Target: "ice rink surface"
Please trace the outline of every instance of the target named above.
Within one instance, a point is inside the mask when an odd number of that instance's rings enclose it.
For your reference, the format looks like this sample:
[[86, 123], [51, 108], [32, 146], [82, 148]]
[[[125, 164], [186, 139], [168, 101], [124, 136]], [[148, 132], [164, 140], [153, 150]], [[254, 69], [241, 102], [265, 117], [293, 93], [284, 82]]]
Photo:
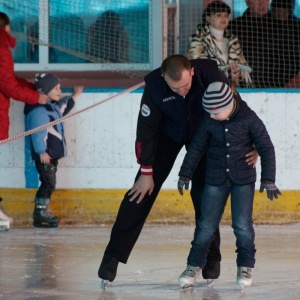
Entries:
[[146, 225], [126, 265], [120, 264], [118, 270], [118, 274], [114, 282], [109, 284], [105, 290], [100, 289], [100, 280], [97, 275], [99, 265], [110, 234], [111, 226], [85, 227], [62, 227], [56, 230], [46, 230], [30, 228], [16, 228], [12, 227], [9, 231], [0, 233], [1, 244], [0, 253], [0, 299], [11, 300], [18, 299], [35, 300], [39, 299], [48, 300], [192, 300], [234, 300], [238, 299], [245, 300], [300, 300], [300, 224], [290, 225], [263, 225], [255, 226], [256, 236], [257, 260], [253, 278], [253, 284], [242, 293], [235, 282], [236, 270], [235, 238], [229, 225], [221, 225], [222, 251], [221, 277], [216, 281], [214, 288], [207, 288], [204, 280], [200, 277], [194, 289], [181, 292], [178, 283], [178, 277], [184, 269], [194, 229], [192, 225]]

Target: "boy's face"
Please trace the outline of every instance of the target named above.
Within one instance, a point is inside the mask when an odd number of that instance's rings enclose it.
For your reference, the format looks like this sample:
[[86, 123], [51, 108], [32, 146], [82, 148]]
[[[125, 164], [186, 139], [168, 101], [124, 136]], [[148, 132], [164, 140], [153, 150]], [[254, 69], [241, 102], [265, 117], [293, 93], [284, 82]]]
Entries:
[[58, 84], [48, 93], [48, 98], [49, 96], [50, 100], [59, 101], [60, 99], [61, 93], [62, 93], [61, 89], [61, 85], [59, 84]]
[[230, 106], [224, 110], [218, 113], [214, 114], [211, 113], [210, 116], [211, 118], [219, 121], [223, 121], [228, 119], [231, 114], [233, 110], [233, 105]]

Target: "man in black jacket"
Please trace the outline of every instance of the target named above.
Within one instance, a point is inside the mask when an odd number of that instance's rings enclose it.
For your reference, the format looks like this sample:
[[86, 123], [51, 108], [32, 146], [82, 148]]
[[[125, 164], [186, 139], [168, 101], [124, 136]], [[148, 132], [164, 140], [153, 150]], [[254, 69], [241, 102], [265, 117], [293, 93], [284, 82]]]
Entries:
[[[206, 59], [188, 60], [184, 55], [171, 55], [163, 61], [161, 67], [149, 73], [145, 78], [145, 88], [142, 96], [137, 126], [136, 149], [137, 160], [140, 165], [133, 187], [127, 192], [120, 206], [117, 218], [112, 229], [110, 240], [105, 251], [98, 273], [104, 288], [108, 281], [113, 281], [116, 277], [118, 262], [127, 263], [128, 258], [139, 236], [147, 217], [162, 186], [171, 171], [176, 158], [183, 146], [188, 147], [194, 133], [201, 121], [205, 112], [202, 106], [202, 96], [209, 84], [215, 81], [220, 81], [232, 85], [228, 78], [219, 70], [216, 61]], [[219, 277], [221, 256], [220, 251], [220, 238], [219, 229], [217, 229], [208, 254], [207, 263], [202, 272], [203, 277], [210, 281]], [[191, 195], [195, 211], [196, 220], [200, 215], [200, 204], [204, 182], [204, 159], [199, 164], [192, 179]], [[253, 151], [249, 153], [245, 159], [249, 164], [255, 164], [257, 157], [257, 153]]]

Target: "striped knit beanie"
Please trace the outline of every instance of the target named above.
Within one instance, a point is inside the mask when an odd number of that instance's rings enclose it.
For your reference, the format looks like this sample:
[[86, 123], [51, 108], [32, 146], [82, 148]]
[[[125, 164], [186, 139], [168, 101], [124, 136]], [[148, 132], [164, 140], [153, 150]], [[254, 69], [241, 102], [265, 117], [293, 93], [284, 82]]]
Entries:
[[232, 103], [233, 99], [233, 94], [230, 88], [226, 83], [220, 82], [214, 82], [209, 85], [205, 92], [202, 101], [203, 99], [203, 106], [206, 111], [211, 114], [216, 114], [224, 110], [229, 107]]

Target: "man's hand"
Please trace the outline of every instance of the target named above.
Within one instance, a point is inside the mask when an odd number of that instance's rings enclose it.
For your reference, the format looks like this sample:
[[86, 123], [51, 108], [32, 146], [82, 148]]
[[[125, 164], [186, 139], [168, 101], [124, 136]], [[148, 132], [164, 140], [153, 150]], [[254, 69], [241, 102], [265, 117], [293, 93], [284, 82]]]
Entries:
[[260, 188], [259, 192], [262, 193], [266, 188], [267, 194], [268, 199], [273, 200], [273, 198], [277, 199], [278, 197], [278, 195], [282, 195], [278, 188], [276, 187], [275, 183], [265, 181], [267, 182], [261, 182]]
[[256, 166], [257, 160], [259, 156], [257, 151], [255, 148], [254, 150], [250, 152], [245, 155], [246, 159], [246, 163], [249, 165], [253, 165], [253, 168], [257, 167]]
[[40, 104], [44, 104], [42, 105], [46, 104], [46, 103], [49, 99], [48, 95], [46, 95], [41, 93], [39, 94], [39, 98], [38, 103]]
[[154, 183], [152, 175], [140, 175], [140, 176], [131, 189], [128, 195], [132, 195], [132, 197], [128, 200], [131, 202], [136, 200], [137, 204], [139, 204], [143, 199], [147, 192], [150, 196], [152, 194], [154, 187]]
[[183, 188], [184, 186], [186, 191], [187, 190], [189, 189], [189, 185], [190, 179], [185, 177], [179, 177], [177, 186], [178, 188], [179, 193], [182, 195], [183, 195]]

